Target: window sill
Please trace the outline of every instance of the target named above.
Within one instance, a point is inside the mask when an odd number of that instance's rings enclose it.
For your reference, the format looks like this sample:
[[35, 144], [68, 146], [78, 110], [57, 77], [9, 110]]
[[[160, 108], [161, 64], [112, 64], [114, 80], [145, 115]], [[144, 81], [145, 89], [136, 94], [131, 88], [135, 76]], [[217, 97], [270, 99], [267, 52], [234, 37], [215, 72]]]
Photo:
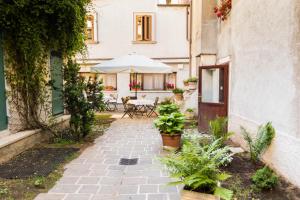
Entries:
[[157, 4], [157, 6], [162, 7], [188, 7], [191, 5], [189, 4]]
[[86, 44], [99, 44], [99, 42], [97, 41], [85, 41]]
[[156, 41], [132, 41], [133, 44], [155, 44], [158, 42]]
[[[140, 90], [136, 92], [139, 93], [172, 93], [172, 91], [170, 90]], [[134, 94], [136, 91], [131, 91], [129, 92]]]

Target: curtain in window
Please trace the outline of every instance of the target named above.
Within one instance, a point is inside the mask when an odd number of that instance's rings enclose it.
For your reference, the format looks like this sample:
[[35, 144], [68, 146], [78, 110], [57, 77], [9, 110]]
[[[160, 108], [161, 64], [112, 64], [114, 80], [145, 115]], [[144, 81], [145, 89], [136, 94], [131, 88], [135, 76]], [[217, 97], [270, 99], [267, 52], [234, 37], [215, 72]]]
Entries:
[[164, 75], [162, 74], [155, 74], [157, 75], [153, 75], [153, 81], [154, 79], [153, 85], [153, 89], [159, 90], [163, 90], [164, 88]]

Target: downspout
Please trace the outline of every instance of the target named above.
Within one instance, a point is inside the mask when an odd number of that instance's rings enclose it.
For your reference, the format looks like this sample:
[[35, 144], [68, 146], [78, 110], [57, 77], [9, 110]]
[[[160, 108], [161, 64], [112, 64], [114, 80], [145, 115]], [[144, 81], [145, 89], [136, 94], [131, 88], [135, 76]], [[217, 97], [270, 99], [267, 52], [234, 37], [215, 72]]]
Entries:
[[189, 77], [193, 76], [192, 75], [192, 39], [193, 33], [192, 35], [193, 27], [193, 0], [190, 0], [190, 10], [189, 14], [190, 20], [190, 26], [189, 41]]

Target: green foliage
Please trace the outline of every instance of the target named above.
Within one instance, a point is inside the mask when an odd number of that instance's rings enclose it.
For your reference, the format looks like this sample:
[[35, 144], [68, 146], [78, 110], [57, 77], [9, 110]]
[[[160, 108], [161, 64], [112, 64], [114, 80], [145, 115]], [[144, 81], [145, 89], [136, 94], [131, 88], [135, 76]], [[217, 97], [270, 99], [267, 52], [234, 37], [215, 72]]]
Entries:
[[184, 90], [179, 88], [177, 88], [173, 90], [173, 93], [176, 94], [183, 94], [184, 92]]
[[188, 79], [187, 78], [187, 82], [197, 82], [198, 80], [198, 78], [196, 77], [192, 77]]
[[3, 196], [10, 194], [9, 193], [9, 192], [8, 188], [4, 187], [0, 187], [0, 197]]
[[242, 127], [242, 131], [244, 138], [248, 144], [249, 147], [251, 160], [254, 162], [257, 162], [260, 158], [263, 153], [270, 145], [272, 141], [275, 136], [275, 130], [270, 122], [269, 121], [266, 125], [262, 126], [259, 127], [257, 135], [255, 139], [252, 138], [250, 133], [246, 131], [246, 129]]
[[45, 188], [45, 181], [46, 183], [45, 177], [35, 177], [33, 181], [35, 182], [33, 183], [35, 187], [40, 188]]
[[87, 84], [87, 89], [88, 99], [90, 103], [91, 101], [92, 107], [94, 110], [98, 110], [103, 111], [104, 109], [105, 108], [103, 99], [104, 95], [102, 91], [103, 91], [103, 88], [102, 81], [98, 81], [96, 77], [93, 81], [91, 78], [90, 78]]
[[175, 104], [166, 104], [164, 105], [160, 105], [158, 108], [159, 115], [168, 115], [175, 112], [179, 112], [179, 107]]
[[161, 100], [160, 105], [165, 105], [172, 104], [173, 103], [171, 98], [167, 97], [162, 101]]
[[254, 184], [255, 188], [259, 189], [260, 190], [268, 190], [274, 188], [278, 183], [278, 177], [271, 169], [266, 166], [264, 168], [257, 170], [255, 174], [251, 177], [251, 179]]
[[212, 134], [214, 140], [222, 139], [221, 140], [222, 144], [230, 138], [233, 134], [232, 132], [227, 132], [227, 129], [228, 119], [224, 117], [217, 117], [216, 119], [209, 122], [209, 130], [210, 134]]
[[184, 184], [187, 189], [194, 191], [201, 192], [218, 195], [222, 198], [227, 200], [231, 199], [233, 194], [232, 191], [226, 189], [219, 186], [219, 182], [224, 181], [230, 177], [230, 175], [221, 172], [219, 168], [226, 162], [231, 158], [228, 147], [221, 147], [219, 141], [216, 141], [206, 146], [197, 145], [188, 142], [183, 145], [181, 152], [172, 154], [164, 158], [161, 158], [161, 162], [165, 164], [168, 170], [173, 178], [178, 180], [169, 184]]
[[86, 137], [90, 133], [92, 125], [94, 120], [94, 116], [93, 105], [89, 103], [86, 97], [84, 96], [83, 91], [86, 91], [87, 86], [84, 82], [83, 78], [79, 77], [78, 73], [80, 68], [80, 66], [73, 61], [68, 59], [68, 62], [64, 69], [65, 84], [64, 93], [64, 97], [67, 110], [71, 116], [70, 122], [70, 126], [73, 134], [75, 135], [77, 140]]
[[195, 111], [193, 110], [195, 109], [190, 108], [186, 109], [186, 113], [187, 112], [193, 113]]
[[21, 119], [28, 126], [25, 128], [33, 128], [42, 126], [40, 119], [40, 109], [47, 105], [50, 96], [47, 92], [48, 81], [49, 76], [48, 71], [48, 61], [50, 51], [56, 51], [61, 52], [64, 58], [73, 56], [79, 51], [84, 50], [84, 30], [85, 26], [86, 6], [91, 0], [7, 0], [0, 3], [0, 30], [4, 33], [3, 44], [5, 50], [6, 66], [6, 77], [11, 89], [10, 95], [13, 103]]
[[174, 134], [180, 134], [183, 132], [185, 119], [184, 115], [178, 112], [176, 112], [169, 115], [162, 115], [157, 118], [154, 122], [155, 126], [158, 128], [161, 133], [173, 135]]

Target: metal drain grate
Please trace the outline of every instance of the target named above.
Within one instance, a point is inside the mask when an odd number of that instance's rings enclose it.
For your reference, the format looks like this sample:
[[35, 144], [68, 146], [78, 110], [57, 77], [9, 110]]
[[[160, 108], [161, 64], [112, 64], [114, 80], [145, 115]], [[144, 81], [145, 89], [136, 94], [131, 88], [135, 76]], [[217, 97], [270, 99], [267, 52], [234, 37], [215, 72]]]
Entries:
[[131, 159], [121, 158], [119, 164], [122, 165], [136, 165], [138, 161], [138, 158]]

